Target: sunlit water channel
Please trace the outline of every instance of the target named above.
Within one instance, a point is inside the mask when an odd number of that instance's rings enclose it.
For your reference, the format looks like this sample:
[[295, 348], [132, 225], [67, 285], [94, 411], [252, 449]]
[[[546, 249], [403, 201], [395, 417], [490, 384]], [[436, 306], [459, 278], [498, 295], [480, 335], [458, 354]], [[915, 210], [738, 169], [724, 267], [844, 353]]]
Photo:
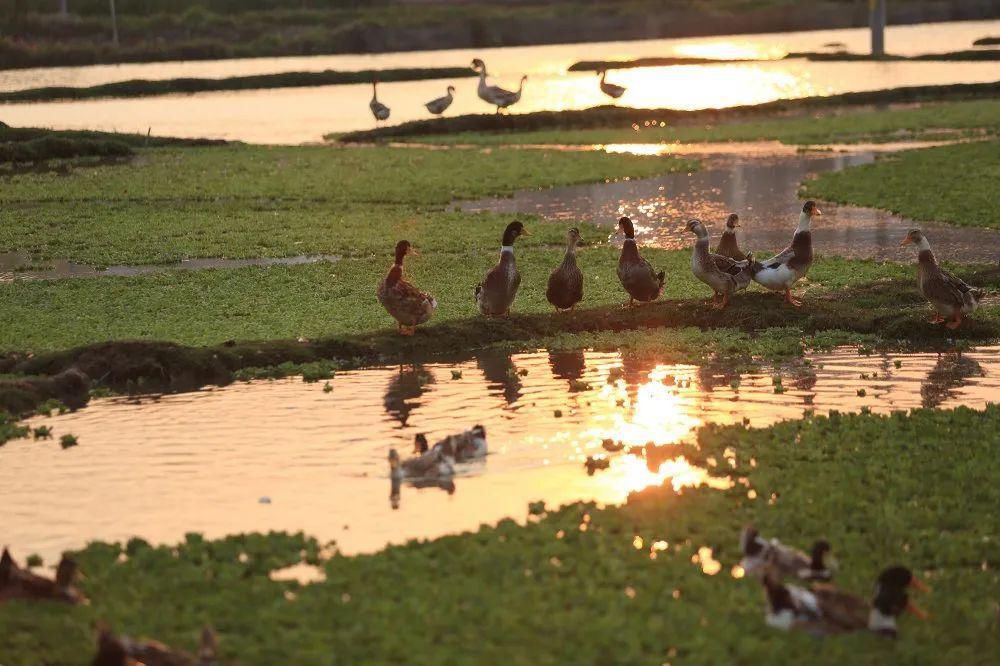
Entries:
[[[803, 60], [774, 60], [791, 51], [823, 51], [826, 44], [837, 43], [850, 51], [865, 52], [868, 47], [868, 29], [835, 30], [698, 38], [361, 55], [271, 58], [201, 62], [179, 62], [23, 70], [0, 72], [0, 90], [57, 85], [84, 86], [136, 78], [219, 77], [281, 72], [406, 67], [465, 66], [476, 56], [486, 61], [495, 84], [515, 88], [522, 73], [530, 77], [516, 112], [580, 109], [610, 102], [599, 90], [595, 74], [566, 72], [569, 66], [582, 59], [622, 60], [655, 56], [762, 59], [771, 61], [649, 68], [615, 71], [608, 78], [629, 89], [617, 103], [628, 107], [692, 109], [752, 104], [780, 99], [907, 86], [995, 81], [998, 77], [997, 62], [810, 62]], [[212, 93], [132, 99], [116, 99], [9, 105], [0, 106], [4, 121], [12, 125], [139, 132], [186, 137], [216, 137], [262, 143], [297, 143], [319, 141], [325, 133], [370, 128], [374, 124], [367, 106], [372, 92], [367, 84]], [[1000, 21], [977, 21], [890, 27], [887, 32], [887, 50], [902, 55], [970, 49], [975, 38], [1000, 33]], [[429, 117], [422, 103], [443, 94], [447, 84], [456, 85], [457, 95], [449, 114], [478, 113], [491, 110], [475, 96], [476, 79], [384, 83], [379, 98], [392, 108], [391, 123]]]
[[[470, 530], [509, 516], [523, 521], [529, 501], [544, 500], [550, 507], [578, 499], [619, 504], [632, 491], [667, 482], [679, 491], [702, 482], [721, 489], [740, 481], [729, 478], [726, 460], [703, 470], [672, 454], [656, 464], [626, 451], [607, 453], [601, 443], [607, 437], [629, 446], [693, 441], [694, 430], [705, 423], [764, 425], [830, 410], [887, 412], [918, 407], [982, 406], [1000, 396], [1000, 346], [962, 353], [861, 355], [853, 348], [809, 355], [809, 364], [741, 375], [724, 369], [639, 361], [614, 353], [572, 352], [482, 356], [461, 362], [367, 369], [336, 374], [327, 393], [323, 383], [304, 384], [300, 379], [247, 383], [158, 398], [96, 400], [81, 412], [30, 420], [30, 426], [51, 425], [55, 440], [15, 440], [0, 448], [0, 485], [4, 490], [4, 541], [20, 553], [39, 552], [49, 561], [63, 549], [80, 547], [89, 540], [124, 540], [136, 534], [154, 542], [175, 542], [191, 530], [217, 536], [244, 531], [299, 530], [336, 542], [344, 553], [372, 552], [388, 544]], [[486, 426], [491, 452], [484, 463], [462, 465], [452, 488], [403, 486], [398, 510], [392, 509], [386, 455], [391, 446], [408, 455], [414, 434], [424, 431], [432, 441], [478, 423]], [[588, 476], [584, 463], [588, 456], [609, 456], [610, 467]], [[62, 451], [57, 439], [68, 432], [79, 437], [79, 446]], [[784, 376], [776, 391], [774, 373]]]

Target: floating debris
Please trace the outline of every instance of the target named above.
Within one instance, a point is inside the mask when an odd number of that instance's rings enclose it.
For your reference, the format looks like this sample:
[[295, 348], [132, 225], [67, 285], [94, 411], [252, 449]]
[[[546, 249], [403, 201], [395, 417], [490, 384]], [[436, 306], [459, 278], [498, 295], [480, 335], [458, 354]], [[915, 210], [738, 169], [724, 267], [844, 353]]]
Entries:
[[605, 457], [600, 457], [588, 456], [584, 464], [587, 471], [588, 476], [593, 476], [597, 470], [607, 470], [610, 466], [610, 459]]
[[461, 379], [463, 375], [463, 371], [461, 370], [451, 370], [451, 377], [454, 381], [455, 380]]
[[50, 439], [52, 438], [52, 431], [51, 427], [42, 425], [33, 429], [33, 436], [35, 440]]
[[609, 452], [618, 452], [623, 450], [625, 445], [621, 441], [616, 442], [616, 441], [610, 438], [606, 438], [602, 440], [602, 448]]
[[569, 392], [580, 392], [592, 390], [592, 386], [588, 382], [574, 379], [569, 382]]
[[78, 438], [74, 435], [70, 434], [66, 434], [61, 437], [60, 442], [62, 449], [66, 449], [74, 447], [79, 445]]

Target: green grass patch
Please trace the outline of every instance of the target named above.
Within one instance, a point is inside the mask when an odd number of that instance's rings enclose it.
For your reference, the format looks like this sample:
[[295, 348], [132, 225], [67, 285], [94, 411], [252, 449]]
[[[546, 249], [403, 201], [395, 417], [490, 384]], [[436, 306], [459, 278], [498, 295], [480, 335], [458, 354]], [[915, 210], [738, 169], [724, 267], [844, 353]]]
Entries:
[[[556, 509], [533, 505], [534, 520], [523, 526], [508, 520], [472, 533], [390, 548], [376, 555], [320, 560], [318, 541], [300, 534], [250, 534], [209, 541], [193, 533], [177, 546], [152, 546], [137, 538], [125, 544], [94, 543], [77, 553], [91, 605], [78, 607], [14, 602], [0, 606], [0, 649], [9, 664], [83, 663], [93, 648], [93, 622], [103, 619], [129, 635], [151, 636], [177, 646], [192, 646], [204, 621], [219, 631], [222, 661], [255, 664], [321, 662], [335, 656], [335, 663], [396, 663], [400, 661], [533, 664], [582, 663], [725, 663], [910, 664], [975, 663], [998, 649], [995, 611], [996, 557], [993, 509], [1000, 501], [995, 434], [1000, 426], [1000, 406], [983, 410], [917, 411], [886, 416], [833, 414], [761, 429], [708, 426], [698, 432], [698, 446], [677, 449], [694, 462], [733, 460], [710, 471], [746, 479], [729, 490], [651, 488], [632, 495], [624, 506], [601, 508], [583, 502]], [[820, 536], [830, 540], [841, 565], [836, 585], [866, 596], [879, 569], [890, 564], [907, 564], [934, 588], [916, 600], [932, 614], [927, 623], [904, 617], [896, 642], [865, 633], [823, 639], [779, 632], [763, 624], [764, 597], [759, 584], [729, 575], [739, 558], [737, 543], [740, 528], [751, 521], [765, 534], [804, 547]], [[266, 572], [301, 561], [321, 564], [327, 580], [309, 585], [269, 580]], [[708, 547], [722, 568], [714, 575], [704, 574], [697, 554]], [[526, 618], [544, 618], [545, 632]]]
[[1000, 208], [997, 204], [997, 184], [1000, 180], [1000, 141], [988, 141], [909, 151], [882, 157], [873, 164], [849, 168], [842, 171], [823, 174], [806, 183], [806, 195], [822, 199], [885, 209], [917, 220], [943, 222], [964, 226], [1000, 229]]

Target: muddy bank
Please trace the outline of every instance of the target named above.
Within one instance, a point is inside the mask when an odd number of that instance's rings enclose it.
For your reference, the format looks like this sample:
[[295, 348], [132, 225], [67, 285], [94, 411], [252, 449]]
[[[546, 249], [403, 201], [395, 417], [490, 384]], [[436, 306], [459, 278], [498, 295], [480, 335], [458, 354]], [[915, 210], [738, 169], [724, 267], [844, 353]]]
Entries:
[[762, 104], [688, 111], [671, 109], [641, 109], [610, 106], [601, 106], [583, 110], [543, 111], [521, 114], [470, 114], [446, 118], [413, 121], [393, 126], [336, 135], [336, 140], [347, 143], [369, 142], [383, 139], [468, 132], [522, 132], [549, 129], [586, 129], [627, 126], [652, 122], [676, 125], [693, 124], [709, 124], [741, 120], [799, 114], [826, 108], [995, 98], [1000, 96], [1000, 81], [990, 83], [908, 87], [775, 101]]
[[[829, 329], [875, 335], [895, 344], [931, 346], [946, 344], [955, 339], [982, 342], [1000, 338], [998, 323], [984, 314], [969, 319], [957, 333], [929, 323], [927, 306], [910, 280], [886, 280], [809, 298], [801, 309], [784, 306], [777, 295], [755, 292], [738, 296], [725, 311], [714, 310], [701, 300], [666, 300], [633, 309], [609, 306], [579, 310], [571, 314], [515, 315], [506, 320], [474, 318], [421, 327], [413, 338], [401, 338], [395, 330], [385, 329], [369, 334], [315, 340], [231, 341], [213, 347], [191, 347], [158, 341], [113, 341], [35, 356], [10, 353], [0, 356], [0, 373], [52, 377], [75, 369], [90, 378], [95, 385], [130, 393], [191, 391], [206, 385], [224, 385], [233, 381], [235, 372], [244, 369], [332, 360], [342, 367], [356, 367], [405, 360], [427, 359], [502, 343], [512, 347], [536, 347], [549, 337], [565, 334], [607, 332], [666, 327], [729, 328], [752, 332], [771, 327], [793, 327], [810, 334]], [[960, 277], [990, 290], [1000, 289], [1000, 267], [976, 272], [958, 270]], [[26, 402], [3, 402], [11, 381], [0, 381], [0, 408], [22, 415], [33, 407]]]

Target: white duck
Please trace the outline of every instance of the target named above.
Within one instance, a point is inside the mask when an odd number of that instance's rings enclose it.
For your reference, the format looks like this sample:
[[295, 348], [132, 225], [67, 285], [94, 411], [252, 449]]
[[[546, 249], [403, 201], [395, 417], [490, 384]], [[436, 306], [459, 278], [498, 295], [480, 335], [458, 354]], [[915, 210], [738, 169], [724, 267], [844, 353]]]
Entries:
[[497, 114], [501, 110], [519, 102], [522, 94], [524, 82], [528, 79], [527, 75], [522, 76], [519, 87], [517, 91], [510, 91], [494, 85], [490, 85], [486, 83], [487, 70], [484, 61], [478, 58], [473, 60], [472, 67], [474, 71], [478, 71], [480, 76], [477, 93], [482, 100], [497, 107]]
[[600, 70], [601, 79], [600, 82], [600, 88], [602, 92], [612, 98], [617, 99], [621, 97], [626, 91], [625, 87], [612, 83], [606, 82], [606, 70]]
[[793, 284], [807, 274], [813, 260], [811, 236], [811, 218], [822, 215], [815, 202], [810, 200], [805, 203], [800, 214], [798, 225], [789, 247], [770, 259], [763, 262], [752, 262], [751, 269], [754, 281], [773, 291], [784, 291], [786, 302], [799, 307], [802, 302], [792, 297], [790, 289]]
[[448, 86], [446, 95], [427, 102], [425, 106], [429, 112], [435, 115], [439, 115], [449, 108], [454, 99], [455, 86]]
[[438, 478], [451, 477], [454, 473], [454, 457], [446, 454], [443, 450], [436, 447], [420, 455], [403, 460], [395, 449], [391, 449], [388, 457], [390, 468], [390, 475], [393, 480]]
[[377, 122], [387, 120], [390, 115], [390, 111], [389, 107], [379, 101], [377, 97], [377, 81], [372, 81], [373, 91], [373, 96], [370, 102], [369, 106], [372, 113]]

